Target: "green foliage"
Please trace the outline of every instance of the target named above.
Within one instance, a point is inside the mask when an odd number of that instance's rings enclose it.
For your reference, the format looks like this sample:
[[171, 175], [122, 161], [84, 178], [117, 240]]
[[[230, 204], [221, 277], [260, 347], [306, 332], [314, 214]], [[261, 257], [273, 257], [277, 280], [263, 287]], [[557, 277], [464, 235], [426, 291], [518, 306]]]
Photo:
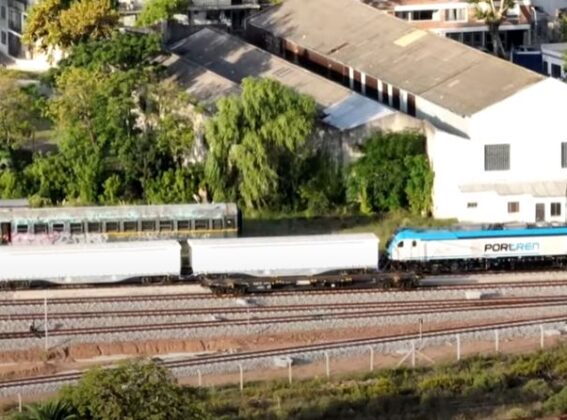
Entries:
[[33, 99], [19, 86], [17, 80], [9, 75], [0, 74], [0, 150], [10, 148], [15, 148], [23, 144], [32, 138], [34, 129], [32, 124], [35, 117]]
[[556, 394], [547, 399], [543, 405], [543, 410], [549, 414], [560, 414], [567, 413], [567, 386], [565, 386]]
[[[324, 153], [319, 153], [305, 160], [304, 169], [299, 178], [304, 181], [298, 186], [300, 203], [297, 207], [305, 209], [308, 215], [317, 215], [330, 213], [336, 206], [344, 203], [344, 181], [341, 168], [338, 163], [334, 161]], [[296, 186], [290, 185], [291, 189]], [[293, 195], [290, 191], [288, 195]]]
[[203, 176], [203, 168], [197, 165], [189, 167], [165, 171], [157, 178], [148, 182], [145, 189], [146, 198], [147, 202], [156, 204], [161, 203], [186, 203], [194, 201], [194, 196], [198, 195], [200, 182]]
[[357, 204], [363, 213], [390, 211], [403, 208], [409, 205], [415, 214], [423, 213], [428, 210], [431, 203], [431, 190], [433, 182], [433, 176], [425, 155], [425, 138], [420, 134], [415, 132], [408, 131], [399, 133], [378, 133], [374, 135], [365, 142], [362, 148], [364, 156], [351, 165], [347, 178], [347, 195], [349, 202]]
[[73, 46], [83, 42], [105, 38], [109, 37], [118, 24], [119, 14], [114, 8], [111, 0], [41, 0], [31, 8], [24, 30], [23, 41], [37, 47], [42, 51], [52, 53], [54, 48], [60, 48], [66, 50]]
[[59, 73], [71, 67], [78, 67], [93, 70], [99, 70], [110, 71], [116, 69], [123, 71], [137, 69], [141, 69], [152, 66], [151, 60], [161, 53], [161, 42], [159, 36], [152, 34], [134, 34], [130, 33], [114, 32], [111, 38], [107, 38], [93, 41], [80, 43], [71, 50], [71, 53], [60, 62], [57, 71]]
[[247, 78], [243, 80], [241, 96], [222, 99], [218, 102], [218, 112], [206, 127], [206, 138], [209, 148], [205, 169], [206, 179], [215, 201], [238, 201], [248, 208], [275, 208], [291, 198], [285, 194], [285, 187], [295, 177], [289, 170], [307, 157], [306, 141], [314, 126], [316, 109], [313, 99], [299, 94], [293, 90], [273, 80]]
[[420, 214], [425, 215], [430, 211], [432, 204], [432, 192], [434, 177], [433, 171], [431, 170], [429, 162], [425, 155], [416, 155], [414, 156], [409, 156], [404, 159], [404, 164], [408, 171], [408, 178], [405, 191], [411, 212], [416, 215]]
[[190, 4], [190, 0], [149, 0], [145, 2], [144, 7], [138, 16], [136, 22], [137, 26], [148, 26], [167, 20], [172, 19], [174, 15], [178, 13], [182, 14], [186, 13]]
[[418, 383], [418, 389], [422, 394], [427, 396], [438, 395], [456, 395], [460, 394], [466, 385], [466, 381], [463, 377], [446, 373], [439, 373], [425, 378]]
[[550, 396], [554, 392], [549, 385], [545, 380], [541, 379], [531, 379], [522, 386], [522, 392], [527, 396], [539, 400], [544, 400]]
[[59, 400], [52, 400], [44, 403], [27, 405], [22, 413], [18, 413], [11, 417], [14, 420], [80, 420], [73, 407], [66, 402]]
[[18, 175], [18, 173], [13, 170], [4, 170], [0, 172], [0, 199], [20, 198], [25, 196], [25, 184], [24, 186], [21, 179]]
[[134, 420], [170, 420], [203, 419], [207, 417], [196, 399], [187, 392], [183, 392], [176, 384], [168, 370], [153, 363], [137, 362], [126, 362], [113, 369], [92, 369], [85, 374], [77, 385], [64, 388], [61, 392], [62, 399], [69, 402], [78, 412], [81, 418], [87, 418], [95, 420], [121, 420], [125, 419]]

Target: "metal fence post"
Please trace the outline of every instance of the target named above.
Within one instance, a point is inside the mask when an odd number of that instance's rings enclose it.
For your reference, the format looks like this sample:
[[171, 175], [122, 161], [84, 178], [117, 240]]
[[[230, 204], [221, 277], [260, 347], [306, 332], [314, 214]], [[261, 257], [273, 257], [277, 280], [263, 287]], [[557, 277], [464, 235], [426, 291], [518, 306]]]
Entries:
[[499, 352], [499, 330], [496, 330], [494, 331], [495, 335], [495, 351], [498, 352]]
[[240, 390], [242, 393], [244, 386], [243, 369], [242, 364], [239, 364], [240, 380]]
[[411, 357], [411, 361], [412, 367], [415, 367], [416, 365], [416, 351], [415, 340], [412, 340]]
[[198, 387], [202, 387], [202, 375], [201, 370], [199, 370], [197, 371], [198, 377]]
[[45, 342], [44, 344], [45, 348], [46, 353], [48, 350], [48, 324], [47, 305], [47, 295], [44, 299], [44, 324]]
[[543, 351], [545, 344], [545, 339], [544, 330], [544, 326], [542, 325], [540, 325], [540, 347]]
[[370, 354], [370, 371], [372, 372], [374, 368], [374, 350], [372, 346], [369, 346]]
[[460, 361], [461, 359], [461, 344], [460, 335], [458, 334], [456, 334], [456, 345], [457, 357], [457, 361]]
[[330, 376], [330, 365], [329, 354], [326, 350], [325, 354], [326, 364], [326, 375], [328, 379]]
[[292, 360], [288, 361], [288, 380], [290, 385], [292, 384]]

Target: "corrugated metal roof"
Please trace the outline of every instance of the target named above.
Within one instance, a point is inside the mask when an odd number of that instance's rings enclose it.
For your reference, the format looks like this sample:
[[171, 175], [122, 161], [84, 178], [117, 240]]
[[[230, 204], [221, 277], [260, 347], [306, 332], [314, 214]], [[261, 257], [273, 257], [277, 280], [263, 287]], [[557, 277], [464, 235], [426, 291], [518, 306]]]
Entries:
[[493, 192], [499, 195], [505, 196], [512, 195], [529, 195], [535, 197], [567, 197], [567, 181], [550, 181], [548, 182], [537, 182], [515, 183], [496, 183], [474, 184], [461, 185], [459, 188], [463, 193], [470, 193]]
[[273, 7], [250, 18], [249, 25], [263, 29], [279, 37], [287, 39], [299, 45], [421, 97], [459, 115], [470, 116], [512, 95], [525, 87], [543, 80], [542, 76], [504, 60], [494, 57], [455, 41], [418, 29], [403, 21], [356, 0], [284, 0], [281, 5]]
[[353, 92], [352, 94], [340, 102], [335, 104], [323, 111], [327, 115], [322, 121], [341, 130], [351, 129], [383, 117], [394, 114], [396, 111], [384, 105]]
[[[301, 93], [312, 97], [327, 116], [322, 121], [341, 130], [353, 128], [384, 116], [397, 112], [386, 106], [353, 92], [341, 85], [326, 79], [252, 45], [236, 37], [221, 31], [209, 28], [205, 28], [172, 45], [170, 50], [182, 57], [184, 61], [177, 61], [174, 65], [201, 68], [201, 71], [176, 69], [176, 73], [185, 74], [187, 86], [202, 86], [201, 93], [212, 92], [217, 97], [231, 93], [222, 88], [217, 89], [213, 78], [204, 79], [203, 72], [215, 73], [219, 78], [238, 85], [246, 76], [271, 78]], [[191, 93], [191, 87], [187, 90]]]
[[239, 84], [233, 82], [195, 63], [190, 60], [175, 54], [172, 55], [162, 60], [160, 64], [166, 67], [169, 79], [174, 81], [184, 88], [187, 93], [201, 104], [213, 112], [217, 100], [232, 94], [239, 94], [241, 90]]

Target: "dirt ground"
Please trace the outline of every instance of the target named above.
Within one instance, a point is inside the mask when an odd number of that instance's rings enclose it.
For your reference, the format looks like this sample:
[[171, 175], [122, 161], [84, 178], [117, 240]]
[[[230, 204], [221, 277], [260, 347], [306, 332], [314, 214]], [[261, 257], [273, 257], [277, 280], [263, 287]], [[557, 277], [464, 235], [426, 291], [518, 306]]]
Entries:
[[[114, 363], [118, 360], [133, 357], [147, 357], [164, 356], [181, 353], [188, 357], [196, 353], [234, 352], [291, 347], [299, 345], [312, 344], [357, 338], [381, 337], [397, 334], [418, 333], [418, 325], [401, 324], [379, 328], [371, 327], [284, 333], [256, 335], [252, 336], [210, 338], [197, 340], [158, 340], [138, 342], [128, 342], [80, 344], [51, 349], [47, 355], [41, 347], [19, 351], [0, 352], [0, 380], [4, 380], [41, 375], [70, 370], [83, 369], [96, 365], [105, 365]], [[471, 322], [446, 322], [423, 325], [423, 332], [443, 328], [471, 325]], [[489, 323], [494, 321], [488, 318], [482, 323]], [[479, 321], [473, 323], [479, 325]], [[375, 361], [379, 361], [376, 355]]]

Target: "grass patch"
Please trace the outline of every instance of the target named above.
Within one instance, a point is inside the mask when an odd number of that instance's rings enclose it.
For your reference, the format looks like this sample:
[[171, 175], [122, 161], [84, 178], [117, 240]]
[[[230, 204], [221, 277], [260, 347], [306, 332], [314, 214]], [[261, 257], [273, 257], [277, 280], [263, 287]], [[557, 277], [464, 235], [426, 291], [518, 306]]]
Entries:
[[19, 79], [40, 80], [44, 73], [12, 69], [0, 68], [0, 77], [4, 76]]
[[339, 213], [322, 216], [308, 217], [300, 213], [244, 213], [243, 236], [281, 236], [338, 233], [352, 233], [371, 232], [376, 234], [380, 239], [381, 249], [385, 246], [386, 242], [398, 228], [406, 226], [417, 227], [441, 227], [455, 224], [456, 220], [439, 220], [413, 215], [409, 212], [401, 210], [380, 215], [369, 215]]

